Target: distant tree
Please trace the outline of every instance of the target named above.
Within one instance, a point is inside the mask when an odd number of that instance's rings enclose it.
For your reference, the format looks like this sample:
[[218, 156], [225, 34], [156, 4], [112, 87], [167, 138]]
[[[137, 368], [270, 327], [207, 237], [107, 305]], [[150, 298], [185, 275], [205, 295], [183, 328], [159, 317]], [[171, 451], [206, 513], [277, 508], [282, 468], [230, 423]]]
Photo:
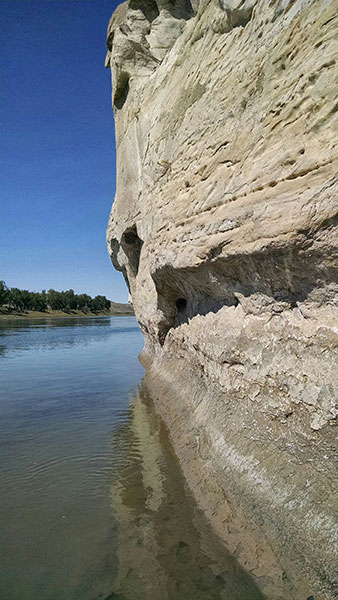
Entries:
[[107, 307], [107, 300], [105, 296], [98, 295], [92, 299], [91, 304], [91, 309], [95, 312], [99, 312], [104, 311]]
[[59, 292], [53, 289], [49, 289], [47, 293], [44, 289], [40, 292], [32, 292], [15, 288], [8, 289], [4, 281], [0, 281], [0, 306], [7, 303], [10, 309], [21, 311], [28, 310], [33, 310], [43, 312], [49, 307], [53, 310], [67, 311], [72, 310], [90, 311], [95, 313], [110, 309], [110, 301], [104, 296], [98, 295], [93, 298], [87, 294], [75, 294], [73, 289]]
[[47, 309], [47, 304], [45, 294], [41, 293], [32, 293], [31, 296], [31, 309], [37, 311], [41, 312], [45, 312]]
[[83, 310], [84, 306], [85, 306], [85, 302], [84, 295], [82, 294], [78, 295], [77, 296], [77, 307], [79, 310]]
[[32, 303], [33, 293], [28, 291], [29, 290], [21, 290], [21, 299], [23, 307], [23, 310], [30, 310], [32, 307]]
[[21, 290], [17, 288], [11, 288], [9, 294], [9, 307], [15, 310], [22, 311], [24, 310], [24, 303]]
[[4, 306], [3, 305], [8, 303], [9, 299], [9, 290], [4, 281], [2, 279], [0, 282], [0, 306]]
[[47, 302], [47, 295], [46, 290], [42, 290], [40, 296], [41, 294], [41, 297], [44, 303], [45, 303], [46, 309], [46, 311], [48, 307]]
[[54, 307], [56, 300], [56, 291], [53, 289], [49, 289], [47, 293], [47, 304], [51, 309], [55, 309], [52, 307]]
[[111, 303], [109, 299], [108, 300], [105, 296], [101, 297], [104, 299], [104, 306], [105, 310], [110, 310], [111, 306]]
[[83, 311], [87, 310], [91, 310], [91, 303], [92, 299], [89, 295], [85, 294], [79, 294], [77, 298], [77, 303], [78, 309]]
[[63, 292], [66, 305], [67, 310], [75, 310], [77, 307], [77, 297], [74, 292], [75, 291], [71, 289], [64, 292]]
[[58, 292], [52, 289], [48, 290], [47, 299], [48, 304], [52, 310], [64, 310], [66, 307], [66, 299], [64, 295], [64, 292]]

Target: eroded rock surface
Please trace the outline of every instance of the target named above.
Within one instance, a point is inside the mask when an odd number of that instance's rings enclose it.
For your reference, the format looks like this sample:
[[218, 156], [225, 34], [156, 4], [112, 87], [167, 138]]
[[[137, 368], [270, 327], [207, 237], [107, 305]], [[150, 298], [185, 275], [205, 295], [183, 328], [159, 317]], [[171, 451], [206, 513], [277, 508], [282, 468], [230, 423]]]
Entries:
[[[145, 339], [143, 357], [148, 385], [157, 408], [167, 423], [190, 485], [222, 538], [257, 580], [269, 599], [335, 598], [337, 593], [337, 465], [336, 458], [338, 298], [337, 255], [337, 82], [337, 6], [335, 0], [130, 0], [119, 7], [109, 22], [106, 65], [111, 67], [117, 142], [117, 191], [108, 227], [108, 245], [114, 266], [124, 274]], [[267, 538], [265, 551], [252, 537], [252, 549], [230, 546], [238, 507]], [[231, 508], [224, 512], [224, 493]], [[268, 559], [268, 545], [275, 557]], [[268, 574], [265, 564], [274, 565]]]

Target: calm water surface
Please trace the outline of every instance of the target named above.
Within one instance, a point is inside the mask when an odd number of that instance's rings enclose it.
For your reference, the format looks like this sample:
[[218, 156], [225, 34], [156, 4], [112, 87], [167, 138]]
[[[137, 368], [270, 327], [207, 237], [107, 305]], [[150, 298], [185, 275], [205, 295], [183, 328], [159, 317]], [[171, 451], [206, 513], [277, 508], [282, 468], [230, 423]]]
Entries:
[[134, 317], [94, 317], [0, 322], [0, 361], [1, 395], [0, 402], [1, 502], [0, 597], [5, 600], [252, 600], [262, 598], [251, 582], [214, 536], [188, 491], [165, 431], [140, 385], [143, 371], [136, 359], [144, 344]]

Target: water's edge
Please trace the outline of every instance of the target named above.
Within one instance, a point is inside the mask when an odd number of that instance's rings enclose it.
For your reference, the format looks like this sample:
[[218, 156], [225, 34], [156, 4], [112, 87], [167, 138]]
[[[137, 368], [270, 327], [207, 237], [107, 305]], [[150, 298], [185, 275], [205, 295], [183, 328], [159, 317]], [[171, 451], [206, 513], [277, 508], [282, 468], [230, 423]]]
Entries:
[[[112, 508], [119, 526], [118, 561], [118, 573], [113, 589], [115, 598], [126, 600], [139, 600], [163, 598], [170, 600], [212, 600], [217, 598], [227, 600], [264, 600], [262, 594], [248, 571], [243, 568], [215, 534], [203, 512], [196, 503], [193, 495], [189, 490], [169, 437], [168, 431], [162, 419], [157, 414], [146, 386], [143, 381], [138, 391], [134, 396], [131, 407], [131, 420], [128, 436], [128, 457], [119, 477], [111, 487]], [[115, 432], [119, 437], [122, 432]]]

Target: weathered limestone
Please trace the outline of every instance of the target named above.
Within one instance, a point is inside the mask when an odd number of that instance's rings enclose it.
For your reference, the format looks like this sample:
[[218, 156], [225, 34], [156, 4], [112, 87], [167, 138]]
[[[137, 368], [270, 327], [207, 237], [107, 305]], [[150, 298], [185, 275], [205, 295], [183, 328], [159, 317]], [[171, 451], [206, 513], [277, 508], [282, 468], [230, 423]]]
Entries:
[[[106, 65], [111, 67], [117, 143], [117, 191], [108, 227], [108, 245], [114, 266], [124, 273], [146, 342], [142, 358], [147, 370], [146, 381], [157, 409], [167, 423], [188, 481], [220, 536], [252, 574], [269, 599], [335, 598], [337, 592], [337, 447], [336, 443], [338, 307], [337, 244], [337, 13], [335, 0], [155, 0], [130, 0], [118, 7], [109, 24]], [[265, 535], [265, 549], [253, 532], [250, 552], [238, 544], [240, 530], [238, 513], [245, 514], [252, 527]]]

